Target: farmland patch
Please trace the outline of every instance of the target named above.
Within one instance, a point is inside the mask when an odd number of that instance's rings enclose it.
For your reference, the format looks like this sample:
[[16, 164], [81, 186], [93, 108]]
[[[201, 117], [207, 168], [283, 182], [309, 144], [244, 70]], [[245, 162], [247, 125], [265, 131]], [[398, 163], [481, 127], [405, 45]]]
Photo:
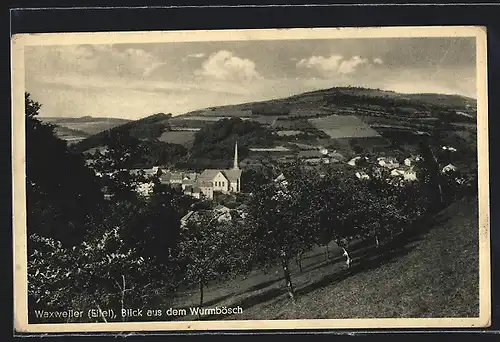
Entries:
[[346, 116], [332, 115], [327, 117], [317, 118], [307, 120], [316, 128], [324, 132], [332, 139], [347, 138], [380, 137], [380, 134], [357, 117], [355, 116]]
[[196, 132], [190, 131], [167, 131], [162, 133], [162, 134], [158, 139], [161, 141], [169, 143], [182, 145], [186, 147], [190, 147], [194, 141], [194, 137]]

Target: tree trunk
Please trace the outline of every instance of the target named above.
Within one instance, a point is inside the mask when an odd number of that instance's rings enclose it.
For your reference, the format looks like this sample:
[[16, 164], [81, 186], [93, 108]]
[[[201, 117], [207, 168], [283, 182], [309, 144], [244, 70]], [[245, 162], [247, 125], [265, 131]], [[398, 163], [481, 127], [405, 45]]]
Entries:
[[[204, 292], [203, 280], [201, 278], [199, 281], [200, 300], [199, 304], [200, 310], [203, 306]], [[198, 313], [198, 317], [201, 318], [201, 314], [199, 310]]]
[[380, 246], [379, 239], [378, 235], [375, 235], [375, 240], [376, 248], [379, 248]]
[[325, 249], [325, 260], [328, 260], [329, 258], [329, 253], [328, 244], [326, 244], [324, 245]]
[[[125, 296], [126, 286], [125, 277], [126, 276], [122, 275], [122, 280], [121, 297], [121, 312], [123, 312], [125, 300]], [[125, 321], [126, 319], [125, 315], [123, 318], [122, 316], [122, 321]]]
[[302, 254], [304, 253], [300, 252], [297, 255], [296, 262], [298, 266], [301, 273], [303, 272], [301, 260], [302, 258]]
[[351, 264], [351, 259], [349, 254], [346, 248], [345, 247], [341, 247], [343, 251], [343, 254], [346, 258], [346, 264], [349, 269]]
[[438, 189], [440, 200], [440, 204], [443, 204], [444, 202], [442, 186], [440, 181], [438, 178], [437, 182], [438, 182], [437, 186], [438, 184]]
[[288, 263], [284, 260], [282, 260], [282, 269], [283, 267], [285, 281], [289, 296], [292, 301], [295, 302], [295, 295], [293, 285], [291, 279], [290, 272], [288, 267]]

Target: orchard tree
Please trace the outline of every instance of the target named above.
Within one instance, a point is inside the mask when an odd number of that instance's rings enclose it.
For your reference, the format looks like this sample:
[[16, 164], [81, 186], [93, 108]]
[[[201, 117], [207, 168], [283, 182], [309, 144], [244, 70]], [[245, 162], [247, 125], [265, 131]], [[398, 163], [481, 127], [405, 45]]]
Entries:
[[190, 220], [186, 225], [185, 229], [182, 230], [178, 247], [177, 257], [179, 268], [184, 278], [182, 282], [190, 286], [197, 285], [199, 289], [199, 306], [202, 307], [204, 303], [204, 290], [208, 282], [214, 280], [219, 280], [233, 276], [238, 270], [238, 266], [237, 254], [233, 253], [239, 242], [232, 240], [237, 237], [230, 233], [229, 225], [219, 222], [220, 217], [226, 213], [212, 213], [209, 215], [202, 215]]
[[420, 181], [429, 189], [428, 191], [432, 194], [433, 202], [438, 204], [438, 206], [442, 206], [444, 204], [443, 185], [443, 181], [441, 173], [439, 169], [439, 164], [430, 144], [429, 140], [424, 138], [425, 139], [420, 142], [419, 146], [422, 157], [422, 161], [418, 164], [416, 166], [417, 171], [420, 176]]
[[335, 229], [341, 224], [339, 211], [342, 199], [341, 194], [339, 189], [340, 179], [331, 175], [327, 175], [315, 184], [313, 201], [311, 203], [311, 209], [315, 211], [316, 224], [315, 227], [316, 243], [325, 248], [325, 259], [329, 258], [328, 246], [335, 236]]
[[349, 250], [350, 243], [354, 240], [361, 237], [362, 233], [362, 225], [365, 224], [367, 217], [367, 209], [362, 205], [365, 203], [364, 198], [365, 194], [363, 189], [367, 186], [351, 175], [344, 175], [338, 189], [339, 193], [338, 200], [336, 204], [337, 208], [335, 220], [338, 222], [335, 226], [332, 232], [333, 241], [342, 249], [343, 255], [346, 259], [346, 266], [350, 267], [352, 263], [352, 259]]
[[311, 184], [307, 182], [307, 178], [300, 175], [300, 170], [292, 168], [288, 171], [284, 181], [264, 186], [252, 196], [249, 205], [249, 214], [252, 227], [251, 239], [260, 242], [255, 245], [256, 250], [254, 254], [256, 257], [254, 261], [257, 265], [266, 267], [276, 263], [281, 264], [289, 297], [295, 301], [295, 293], [292, 282], [289, 265], [290, 260], [311, 248], [315, 237], [315, 229], [310, 224], [312, 220], [310, 207], [312, 191]]

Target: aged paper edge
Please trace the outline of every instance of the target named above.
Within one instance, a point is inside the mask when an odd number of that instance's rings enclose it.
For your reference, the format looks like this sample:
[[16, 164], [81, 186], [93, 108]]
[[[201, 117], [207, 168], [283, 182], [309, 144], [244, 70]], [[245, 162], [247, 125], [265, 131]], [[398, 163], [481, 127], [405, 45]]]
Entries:
[[[486, 38], [486, 28], [477, 26], [416, 26], [408, 27], [273, 29], [169, 31], [66, 33], [20, 34], [11, 37], [12, 99], [12, 147], [13, 209], [14, 285], [14, 331], [33, 333], [155, 331], [226, 331], [257, 330], [360, 329], [389, 328], [470, 328], [487, 327], [491, 325], [491, 293], [489, 187], [487, 83]], [[28, 324], [27, 289], [26, 211], [24, 94], [25, 90], [24, 59], [24, 46], [40, 45], [109, 44], [132, 43], [261, 40], [384, 38], [390, 37], [476, 37], [477, 107], [477, 129], [479, 224], [479, 269], [480, 313], [478, 318], [410, 318], [339, 319], [214, 321], [164, 322], [87, 323]]]

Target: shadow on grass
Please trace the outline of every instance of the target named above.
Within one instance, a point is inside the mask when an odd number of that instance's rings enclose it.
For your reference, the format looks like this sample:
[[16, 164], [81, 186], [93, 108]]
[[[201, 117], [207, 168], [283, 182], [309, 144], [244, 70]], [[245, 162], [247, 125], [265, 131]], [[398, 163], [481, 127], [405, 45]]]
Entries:
[[232, 293], [218, 297], [212, 299], [203, 303], [203, 306], [209, 306], [215, 304], [231, 297], [234, 297], [235, 295], [235, 293]]
[[349, 268], [343, 268], [338, 272], [325, 276], [318, 281], [312, 283], [301, 288], [296, 291], [297, 296], [301, 296], [313, 291], [335, 283], [340, 282], [352, 276], [365, 271], [377, 268], [382, 265], [391, 262], [395, 262], [397, 258], [409, 253], [415, 247], [405, 246], [398, 249], [386, 250], [385, 253], [379, 254], [370, 259], [364, 259], [359, 261]]
[[278, 277], [280, 278], [274, 279], [257, 284], [250, 287], [241, 293], [243, 293], [251, 292], [263, 289], [272, 285], [278, 282], [283, 281], [283, 277]]
[[[270, 301], [286, 293], [287, 289], [283, 287], [281, 288], [272, 288], [258, 294], [247, 297], [239, 301], [230, 304], [229, 307], [237, 307], [239, 306], [243, 308], [243, 310], [250, 308], [256, 305]], [[221, 315], [212, 315], [208, 316], [203, 316], [201, 320], [208, 320], [221, 319]]]
[[[351, 246], [351, 257], [353, 261], [353, 265], [349, 268], [344, 268], [340, 271], [333, 274], [327, 275], [320, 280], [305, 286], [297, 290], [297, 295], [303, 295], [315, 290], [343, 280], [351, 276], [364, 271], [376, 268], [384, 264], [396, 261], [397, 258], [407, 254], [414, 249], [419, 241], [423, 240], [426, 234], [430, 232], [433, 228], [442, 224], [450, 220], [450, 214], [441, 212], [439, 215], [429, 217], [415, 222], [408, 226], [404, 231], [378, 247], [365, 241], [361, 241]], [[332, 265], [340, 261], [346, 260], [342, 255], [337, 257], [320, 263], [311, 268], [305, 269], [306, 272]]]

